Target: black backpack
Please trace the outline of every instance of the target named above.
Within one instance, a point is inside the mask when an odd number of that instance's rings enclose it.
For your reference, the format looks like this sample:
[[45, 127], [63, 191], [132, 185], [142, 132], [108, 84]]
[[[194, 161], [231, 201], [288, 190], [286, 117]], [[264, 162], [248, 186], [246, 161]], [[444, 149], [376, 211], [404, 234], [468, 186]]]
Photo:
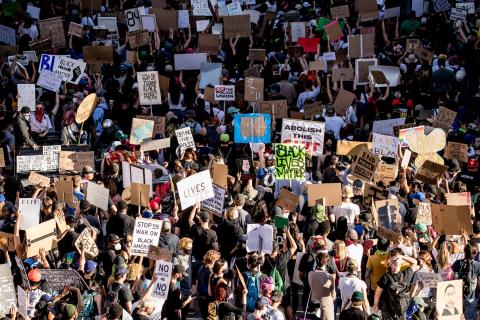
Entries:
[[400, 277], [398, 281], [394, 278], [390, 272], [387, 272], [385, 275], [389, 281], [390, 284], [388, 288], [384, 290], [385, 296], [384, 294], [385, 299], [382, 299], [391, 309], [396, 316], [402, 316], [409, 304], [409, 296], [410, 284], [405, 282], [405, 277], [403, 273], [399, 273]]
[[463, 293], [465, 297], [471, 297], [475, 291], [476, 285], [476, 279], [473, 268], [474, 261], [472, 260], [467, 260], [465, 259], [461, 261], [459, 270], [457, 274], [456, 275], [456, 279], [462, 279], [463, 281]]

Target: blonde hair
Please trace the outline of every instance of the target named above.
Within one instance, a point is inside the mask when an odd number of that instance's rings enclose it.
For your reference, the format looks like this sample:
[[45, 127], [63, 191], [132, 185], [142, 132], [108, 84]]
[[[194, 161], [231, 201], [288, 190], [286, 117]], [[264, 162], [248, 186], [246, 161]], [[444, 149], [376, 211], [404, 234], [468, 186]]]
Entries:
[[342, 240], [336, 240], [334, 243], [334, 247], [336, 256], [342, 259], [346, 258], [346, 246], [344, 241]]
[[444, 241], [440, 247], [440, 248], [437, 260], [438, 260], [438, 264], [441, 269], [445, 269], [451, 265], [450, 254], [451, 256], [450, 248], [451, 244], [447, 241]]
[[205, 264], [212, 264], [221, 257], [221, 255], [218, 251], [214, 250], [208, 250], [204, 256], [204, 260], [203, 258]]
[[193, 240], [191, 238], [185, 237], [181, 239], [180, 239], [179, 243], [179, 247], [180, 249], [184, 249], [188, 244], [193, 245]]
[[425, 262], [425, 263], [428, 267], [430, 271], [433, 269], [431, 263], [431, 256], [429, 252], [422, 250], [421, 249], [418, 253], [418, 258]]

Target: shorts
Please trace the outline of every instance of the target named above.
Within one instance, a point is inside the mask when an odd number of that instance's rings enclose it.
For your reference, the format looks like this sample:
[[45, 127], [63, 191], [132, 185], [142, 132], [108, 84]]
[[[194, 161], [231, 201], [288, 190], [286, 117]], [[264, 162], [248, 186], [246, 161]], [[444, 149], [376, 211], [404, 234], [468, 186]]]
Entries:
[[291, 286], [290, 285], [285, 291], [282, 298], [281, 306], [284, 308], [285, 308], [289, 307], [293, 305], [293, 299], [299, 298], [297, 297], [293, 297], [292, 292]]

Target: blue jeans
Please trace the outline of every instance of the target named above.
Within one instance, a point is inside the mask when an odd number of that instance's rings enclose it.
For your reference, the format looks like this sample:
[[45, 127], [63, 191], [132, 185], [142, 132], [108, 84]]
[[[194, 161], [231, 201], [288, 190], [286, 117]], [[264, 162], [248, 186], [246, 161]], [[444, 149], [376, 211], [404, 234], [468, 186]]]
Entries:
[[479, 299], [475, 298], [471, 300], [465, 300], [464, 303], [464, 311], [465, 319], [468, 320], [476, 320], [476, 313], [477, 315], [476, 309], [478, 301], [478, 300]]

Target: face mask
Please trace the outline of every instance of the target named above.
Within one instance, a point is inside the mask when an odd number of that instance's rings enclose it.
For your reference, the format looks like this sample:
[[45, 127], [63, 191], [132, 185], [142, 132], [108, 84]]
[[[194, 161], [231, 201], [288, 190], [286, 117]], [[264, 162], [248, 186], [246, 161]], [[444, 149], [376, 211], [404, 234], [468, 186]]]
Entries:
[[24, 115], [24, 118], [28, 121], [30, 118], [30, 114], [26, 115]]
[[191, 255], [192, 253], [192, 248], [187, 248], [189, 249], [185, 248], [183, 250], [187, 255]]
[[114, 247], [115, 251], [120, 251], [121, 249], [121, 244], [120, 243], [116, 243]]

